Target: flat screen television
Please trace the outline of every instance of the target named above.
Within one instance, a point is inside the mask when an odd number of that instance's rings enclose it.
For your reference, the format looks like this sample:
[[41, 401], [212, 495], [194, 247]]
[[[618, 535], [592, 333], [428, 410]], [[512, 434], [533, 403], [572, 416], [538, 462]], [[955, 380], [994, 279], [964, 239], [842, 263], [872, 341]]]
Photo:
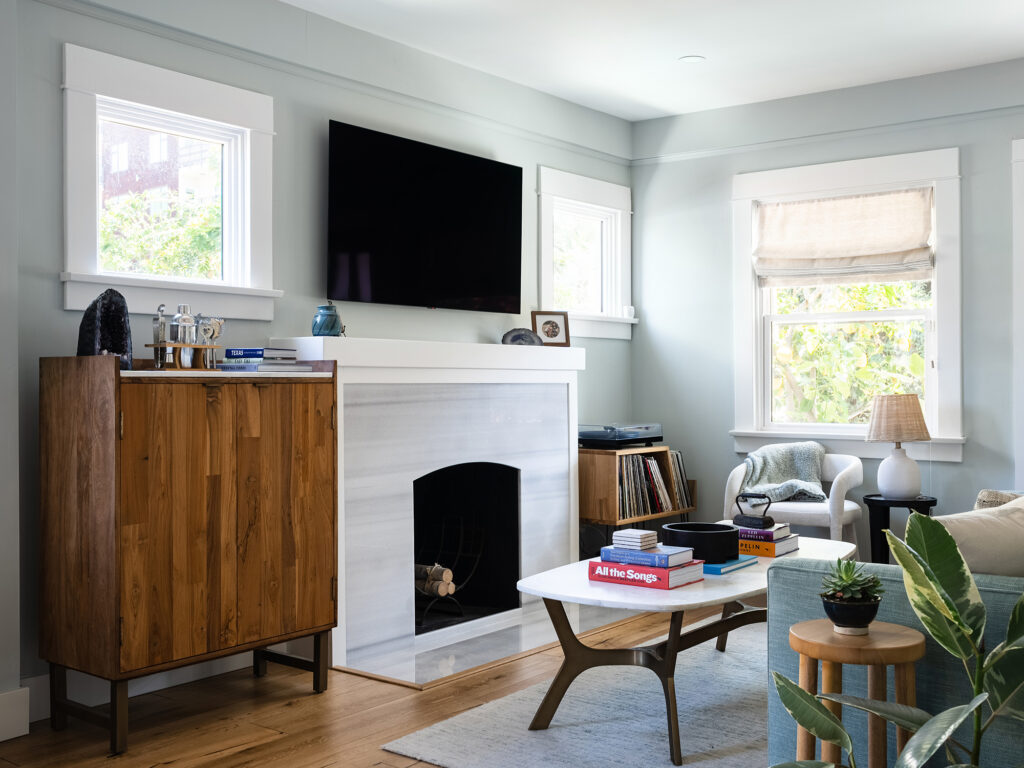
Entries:
[[331, 120], [329, 139], [327, 298], [337, 300], [520, 314], [521, 296], [522, 168], [492, 160]]

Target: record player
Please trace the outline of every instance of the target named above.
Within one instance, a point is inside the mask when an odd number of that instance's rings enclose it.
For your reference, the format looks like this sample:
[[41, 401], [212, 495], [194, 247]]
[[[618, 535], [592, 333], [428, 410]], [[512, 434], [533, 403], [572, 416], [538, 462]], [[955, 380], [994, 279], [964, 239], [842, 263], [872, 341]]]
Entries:
[[663, 440], [662, 425], [655, 423], [624, 425], [619, 424], [603, 425], [579, 425], [578, 429], [579, 447], [586, 448], [615, 449], [638, 445], [650, 445]]

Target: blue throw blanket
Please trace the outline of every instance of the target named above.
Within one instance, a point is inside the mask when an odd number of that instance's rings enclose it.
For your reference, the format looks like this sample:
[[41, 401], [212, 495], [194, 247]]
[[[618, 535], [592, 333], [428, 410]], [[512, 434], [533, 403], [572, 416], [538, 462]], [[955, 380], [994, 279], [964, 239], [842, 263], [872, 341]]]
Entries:
[[824, 501], [826, 497], [821, 486], [821, 464], [826, 451], [822, 445], [813, 441], [765, 445], [751, 453], [744, 459], [745, 471], [742, 492], [767, 494], [771, 501]]

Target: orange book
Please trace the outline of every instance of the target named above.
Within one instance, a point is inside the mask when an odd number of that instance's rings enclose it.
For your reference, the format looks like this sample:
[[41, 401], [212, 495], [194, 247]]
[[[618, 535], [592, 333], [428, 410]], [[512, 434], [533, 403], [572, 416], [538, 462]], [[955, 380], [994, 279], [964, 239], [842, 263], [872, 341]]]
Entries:
[[789, 553], [799, 548], [798, 542], [799, 536], [795, 533], [776, 541], [762, 541], [739, 538], [739, 553], [764, 557], [775, 557]]

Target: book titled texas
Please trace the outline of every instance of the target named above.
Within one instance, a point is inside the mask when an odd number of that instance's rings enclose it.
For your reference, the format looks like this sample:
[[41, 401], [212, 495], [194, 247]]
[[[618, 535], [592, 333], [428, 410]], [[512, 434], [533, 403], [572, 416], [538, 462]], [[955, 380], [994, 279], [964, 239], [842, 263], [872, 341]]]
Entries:
[[702, 560], [693, 560], [685, 565], [674, 568], [656, 568], [632, 564], [628, 565], [592, 559], [589, 563], [589, 576], [590, 580], [660, 589], [672, 589], [701, 581], [703, 580]]

